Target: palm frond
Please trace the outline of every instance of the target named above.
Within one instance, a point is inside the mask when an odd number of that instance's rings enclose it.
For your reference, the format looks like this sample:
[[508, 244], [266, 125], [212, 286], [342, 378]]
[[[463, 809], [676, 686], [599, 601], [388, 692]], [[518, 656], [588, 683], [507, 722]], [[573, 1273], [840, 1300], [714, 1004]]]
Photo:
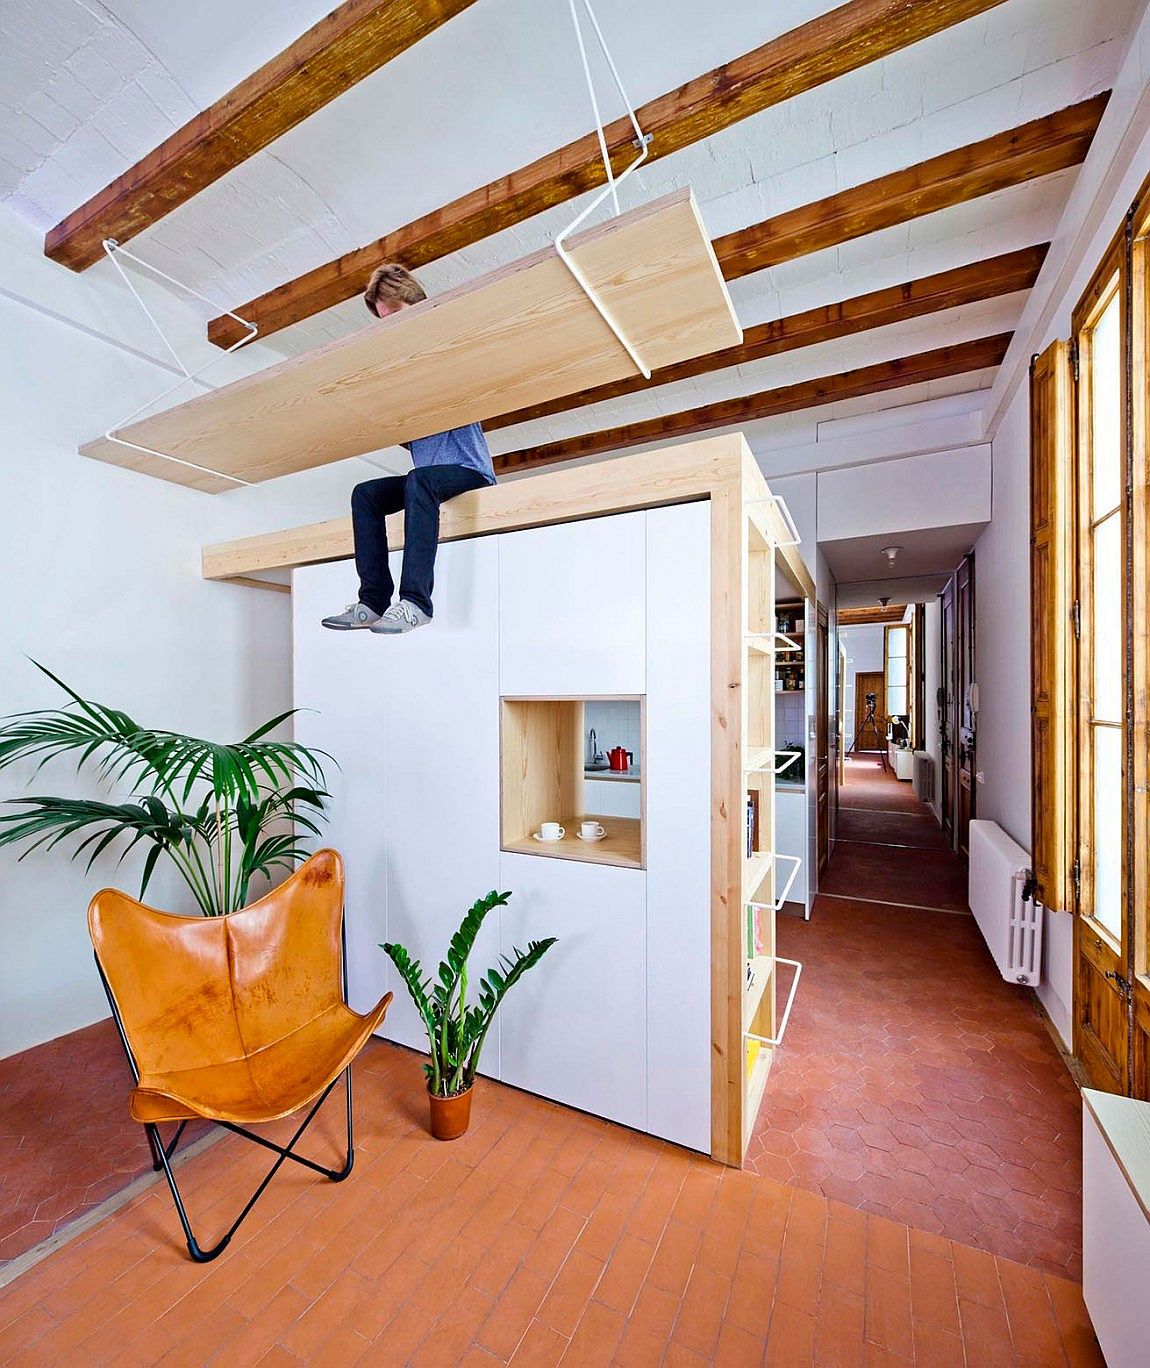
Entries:
[[45, 666], [31, 662], [68, 697], [64, 707], [21, 712], [0, 719], [0, 768], [32, 760], [34, 775], [53, 759], [75, 755], [78, 771], [89, 765], [104, 783], [131, 788], [136, 801], [119, 804], [41, 797], [15, 800], [23, 811], [0, 817], [0, 846], [29, 842], [21, 856], [82, 834], [72, 858], [87, 853], [89, 866], [123, 837], [120, 860], [142, 841], [152, 843], [144, 864], [141, 897], [161, 854], [168, 853], [205, 913], [219, 913], [243, 905], [252, 876], [292, 867], [308, 855], [302, 838], [319, 835], [326, 791], [324, 764], [329, 755], [290, 741], [270, 741], [267, 736], [291, 717], [294, 710], [278, 714], [238, 743], [225, 744], [143, 726], [122, 711], [85, 698]]

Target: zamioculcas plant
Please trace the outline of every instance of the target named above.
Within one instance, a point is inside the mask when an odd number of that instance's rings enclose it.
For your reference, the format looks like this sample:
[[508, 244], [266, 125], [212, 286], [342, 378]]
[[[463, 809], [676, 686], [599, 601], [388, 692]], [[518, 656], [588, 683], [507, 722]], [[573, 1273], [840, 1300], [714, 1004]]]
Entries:
[[498, 967], [489, 969], [480, 979], [476, 1000], [468, 1006], [468, 960], [484, 920], [493, 909], [507, 904], [511, 894], [493, 891], [473, 904], [452, 938], [434, 984], [404, 946], [393, 943], [382, 944], [405, 983], [427, 1031], [431, 1060], [424, 1067], [431, 1107], [432, 1132], [438, 1139], [452, 1139], [464, 1133], [469, 1122], [471, 1094], [483, 1045], [497, 1009], [512, 986], [557, 942], [555, 937], [529, 942], [525, 952], [514, 948], [512, 957], [501, 956]]
[[71, 698], [64, 708], [26, 712], [0, 718], [0, 768], [35, 759], [35, 774], [54, 757], [77, 755], [77, 771], [90, 763], [101, 780], [130, 787], [132, 800], [119, 802], [49, 796], [30, 796], [8, 800], [22, 810], [0, 816], [0, 846], [29, 842], [20, 859], [42, 846], [49, 849], [74, 836], [82, 836], [71, 857], [88, 853], [88, 867], [119, 840], [121, 860], [140, 844], [147, 848], [138, 896], [142, 899], [161, 856], [173, 863], [205, 915], [221, 915], [246, 905], [252, 878], [291, 868], [310, 854], [301, 843], [305, 833], [316, 834], [325, 796], [321, 754], [291, 742], [264, 739], [293, 714], [289, 711], [271, 719], [242, 741], [226, 745], [141, 726], [124, 712], [83, 698], [40, 664], [36, 666]]

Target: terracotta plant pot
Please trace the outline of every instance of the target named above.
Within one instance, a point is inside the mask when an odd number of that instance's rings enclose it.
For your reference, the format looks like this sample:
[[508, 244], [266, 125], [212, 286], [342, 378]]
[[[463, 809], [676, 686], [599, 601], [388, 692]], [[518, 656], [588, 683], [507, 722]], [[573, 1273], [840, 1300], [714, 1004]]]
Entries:
[[429, 1092], [430, 1116], [431, 1131], [434, 1138], [443, 1141], [453, 1140], [462, 1136], [469, 1128], [472, 1096], [474, 1089], [473, 1085], [463, 1092], [449, 1097], [435, 1096]]

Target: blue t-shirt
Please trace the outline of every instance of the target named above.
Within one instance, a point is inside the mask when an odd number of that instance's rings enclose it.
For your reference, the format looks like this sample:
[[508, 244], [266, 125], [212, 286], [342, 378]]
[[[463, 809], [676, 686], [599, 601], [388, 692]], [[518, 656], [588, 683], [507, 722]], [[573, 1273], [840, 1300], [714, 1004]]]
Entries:
[[481, 474], [489, 484], [496, 484], [496, 479], [488, 446], [480, 424], [472, 424], [413, 440], [406, 444], [416, 467], [440, 465], [457, 465], [472, 469]]

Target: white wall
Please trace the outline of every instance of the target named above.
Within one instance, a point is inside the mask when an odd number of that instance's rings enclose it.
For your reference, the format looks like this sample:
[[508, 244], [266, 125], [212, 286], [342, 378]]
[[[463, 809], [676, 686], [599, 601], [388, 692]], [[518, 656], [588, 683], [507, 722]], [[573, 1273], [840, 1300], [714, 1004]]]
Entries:
[[[991, 523], [976, 544], [976, 669], [979, 685], [977, 815], [997, 822], [1027, 850], [1031, 847], [1030, 812], [1029, 429], [1026, 359], [1055, 339], [1070, 337], [1070, 315], [1150, 167], [1150, 12], [1142, 20], [1105, 115], [1079, 176], [1047, 261], [1027, 307], [991, 401], [993, 438], [993, 510]], [[1073, 926], [1070, 914], [1055, 911], [1048, 917], [1040, 998], [1067, 1044], [1070, 1040], [1073, 991]]]
[[822, 472], [818, 475], [818, 537], [821, 542], [914, 530], [985, 522], [991, 513], [991, 450], [986, 444], [956, 450], [930, 453], [894, 460]]
[[[82, 277], [44, 260], [36, 236], [7, 209], [0, 208], [0, 417], [3, 426], [0, 499], [0, 713], [56, 705], [64, 700], [26, 657], [42, 662], [81, 691], [125, 710], [143, 723], [231, 740], [290, 705], [290, 600], [283, 595], [203, 582], [199, 577], [200, 544], [339, 513], [359, 466], [313, 473], [275, 486], [212, 497], [78, 457], [76, 448], [172, 379], [153, 358], [158, 345], [123, 289], [100, 267]], [[0, 1057], [107, 1016], [105, 999], [93, 967], [84, 914], [92, 892], [111, 882], [135, 892], [140, 864], [135, 854], [123, 867], [104, 856], [87, 875], [59, 849], [17, 862], [17, 849], [0, 849]], [[92, 781], [77, 781], [64, 763], [42, 771], [28, 789], [31, 767], [0, 777], [0, 796], [104, 791]], [[148, 898], [178, 910], [189, 905], [176, 879], [157, 873]], [[159, 304], [166, 320], [194, 339], [202, 325], [176, 305]]]

